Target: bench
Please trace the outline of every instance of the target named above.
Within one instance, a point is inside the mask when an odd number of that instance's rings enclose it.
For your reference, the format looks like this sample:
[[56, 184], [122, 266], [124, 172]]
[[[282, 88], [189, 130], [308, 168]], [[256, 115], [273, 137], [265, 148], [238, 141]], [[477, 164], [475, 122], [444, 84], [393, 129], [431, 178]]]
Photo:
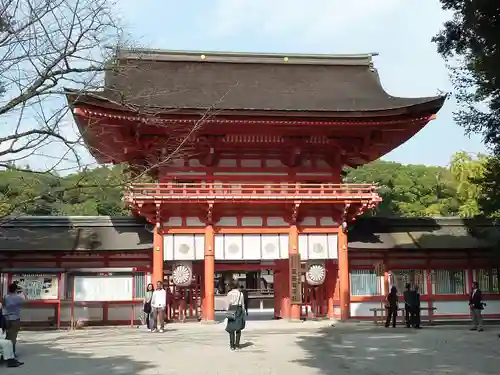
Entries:
[[[383, 325], [385, 324], [386, 314], [386, 308], [372, 308], [368, 310], [374, 314], [373, 319], [376, 325], [380, 323]], [[434, 325], [433, 320], [434, 312], [438, 309], [435, 307], [420, 307], [420, 311], [427, 311], [429, 315], [425, 316], [429, 325]], [[405, 325], [405, 309], [399, 306], [397, 313], [399, 318], [399, 314], [401, 311], [401, 323]], [[421, 313], [421, 322], [423, 317]], [[380, 311], [380, 317], [378, 314]]]

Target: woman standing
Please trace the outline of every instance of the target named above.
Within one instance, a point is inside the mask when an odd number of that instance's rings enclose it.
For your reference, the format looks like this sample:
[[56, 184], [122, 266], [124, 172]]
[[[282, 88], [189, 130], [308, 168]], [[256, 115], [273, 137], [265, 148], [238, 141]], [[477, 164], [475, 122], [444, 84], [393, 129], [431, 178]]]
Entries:
[[387, 297], [386, 302], [386, 307], [387, 315], [385, 327], [389, 327], [392, 318], [392, 325], [394, 329], [396, 327], [396, 323], [398, 310], [398, 295], [397, 288], [393, 285]]
[[143, 310], [140, 318], [142, 325], [146, 325], [147, 329], [151, 329], [151, 325], [150, 322], [152, 309], [151, 306], [151, 300], [153, 295], [154, 289], [154, 287], [152, 283], [151, 283], [147, 285], [146, 293], [145, 297], [143, 301]]
[[243, 293], [239, 290], [238, 285], [235, 281], [232, 281], [229, 286], [230, 290], [227, 295], [227, 304], [228, 306], [226, 314], [227, 319], [226, 330], [229, 334], [230, 349], [235, 350], [240, 348], [241, 332], [245, 327], [245, 305]]

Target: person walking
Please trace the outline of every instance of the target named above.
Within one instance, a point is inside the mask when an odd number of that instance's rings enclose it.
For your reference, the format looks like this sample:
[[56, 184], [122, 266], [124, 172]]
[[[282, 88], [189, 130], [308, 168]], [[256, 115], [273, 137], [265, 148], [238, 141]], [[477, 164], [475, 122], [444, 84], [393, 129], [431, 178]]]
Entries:
[[144, 301], [143, 299], [143, 310], [141, 314], [140, 320], [142, 325], [146, 325], [147, 328], [150, 329], [152, 328], [151, 319], [152, 309], [151, 302], [154, 291], [154, 285], [151, 283], [147, 285]]
[[392, 319], [392, 325], [394, 329], [396, 327], [396, 323], [398, 310], [398, 295], [397, 288], [393, 285], [387, 297], [386, 302], [386, 310], [387, 316], [385, 326], [387, 329], [390, 325]]
[[11, 341], [12, 343], [14, 355], [16, 355], [16, 346], [18, 334], [20, 329], [21, 313], [21, 307], [26, 302], [27, 298], [17, 283], [13, 283], [8, 286], [8, 293], [4, 296], [2, 304], [2, 313], [5, 319], [6, 331], [6, 339]]
[[473, 326], [471, 329], [472, 331], [476, 330], [482, 333], [483, 329], [482, 314], [482, 310], [484, 309], [484, 305], [482, 301], [482, 293], [477, 282], [475, 280], [472, 285], [472, 290], [469, 299], [469, 306], [471, 313], [472, 320]]
[[163, 287], [163, 283], [161, 281], [157, 281], [156, 286], [156, 290], [152, 293], [151, 303], [152, 311], [153, 325], [150, 332], [157, 332], [159, 327], [159, 332], [162, 333], [164, 332], [165, 316], [166, 302], [167, 298], [166, 291]]
[[240, 348], [241, 332], [245, 327], [245, 305], [243, 293], [240, 291], [236, 282], [232, 281], [229, 286], [230, 290], [227, 295], [227, 306], [226, 316], [227, 320], [226, 329], [229, 335], [229, 339], [230, 349], [233, 351]]

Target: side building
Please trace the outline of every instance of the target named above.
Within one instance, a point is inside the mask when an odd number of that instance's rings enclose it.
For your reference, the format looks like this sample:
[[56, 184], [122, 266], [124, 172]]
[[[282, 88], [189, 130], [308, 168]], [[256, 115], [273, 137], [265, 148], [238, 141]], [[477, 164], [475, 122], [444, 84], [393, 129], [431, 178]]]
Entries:
[[[154, 247], [152, 229], [146, 222], [136, 218], [90, 217], [24, 217], [10, 220], [0, 228], [0, 289], [3, 296], [9, 283], [17, 281], [28, 294], [29, 302], [22, 312], [23, 321], [30, 325], [62, 327], [81, 322], [98, 325], [138, 324], [146, 286], [152, 280]], [[433, 309], [423, 311], [424, 315], [432, 312], [434, 320], [463, 320], [469, 318], [467, 299], [474, 279], [479, 282], [487, 304], [484, 314], [487, 319], [500, 319], [500, 256], [499, 252], [500, 228], [489, 221], [467, 220], [456, 218], [361, 218], [349, 228], [349, 319], [364, 320], [373, 318], [372, 308], [378, 308], [390, 285], [396, 285], [400, 291], [407, 281], [419, 285], [422, 296], [422, 305]], [[339, 277], [337, 273], [331, 284], [312, 286], [304, 283], [299, 307], [301, 318], [307, 318], [313, 308], [315, 318], [340, 318]], [[202, 318], [202, 284], [199, 278], [186, 287], [178, 287], [171, 281], [172, 271], [165, 269], [164, 280], [175, 296], [177, 287], [181, 291], [185, 304], [171, 300], [170, 319], [176, 321], [183, 311], [188, 319], [198, 320]], [[251, 308], [272, 307], [280, 314], [281, 296], [274, 289], [274, 279], [279, 276], [279, 261], [266, 261], [266, 273], [261, 277], [263, 284], [251, 291]], [[217, 271], [220, 276], [238, 277], [242, 283], [253, 282], [252, 271], [240, 272], [240, 265], [235, 267], [225, 266]], [[329, 316], [327, 293], [333, 289], [334, 316]]]

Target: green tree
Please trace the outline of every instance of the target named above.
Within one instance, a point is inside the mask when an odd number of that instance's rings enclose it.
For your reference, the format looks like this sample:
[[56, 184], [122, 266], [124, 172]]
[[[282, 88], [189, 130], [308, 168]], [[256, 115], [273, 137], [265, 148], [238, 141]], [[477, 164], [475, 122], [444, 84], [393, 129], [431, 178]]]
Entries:
[[422, 165], [405, 165], [380, 160], [354, 169], [348, 169], [344, 181], [348, 183], [376, 183], [379, 187], [379, 193], [383, 199], [380, 205], [371, 214], [379, 216], [450, 216], [458, 214], [459, 203], [456, 197], [456, 184], [452, 174], [446, 168], [438, 167], [430, 167]]
[[438, 51], [449, 64], [459, 108], [455, 113], [455, 121], [462, 126], [468, 132], [474, 132], [482, 135], [485, 143], [492, 151], [492, 157], [487, 160], [482, 175], [474, 181], [481, 186], [481, 193], [478, 202], [479, 208], [470, 207], [470, 212], [479, 211], [488, 216], [496, 215], [500, 208], [500, 200], [497, 194], [500, 190], [500, 42], [500, 2], [488, 0], [441, 0], [443, 9], [451, 13], [451, 20], [445, 23], [443, 29], [432, 39], [437, 45]]

